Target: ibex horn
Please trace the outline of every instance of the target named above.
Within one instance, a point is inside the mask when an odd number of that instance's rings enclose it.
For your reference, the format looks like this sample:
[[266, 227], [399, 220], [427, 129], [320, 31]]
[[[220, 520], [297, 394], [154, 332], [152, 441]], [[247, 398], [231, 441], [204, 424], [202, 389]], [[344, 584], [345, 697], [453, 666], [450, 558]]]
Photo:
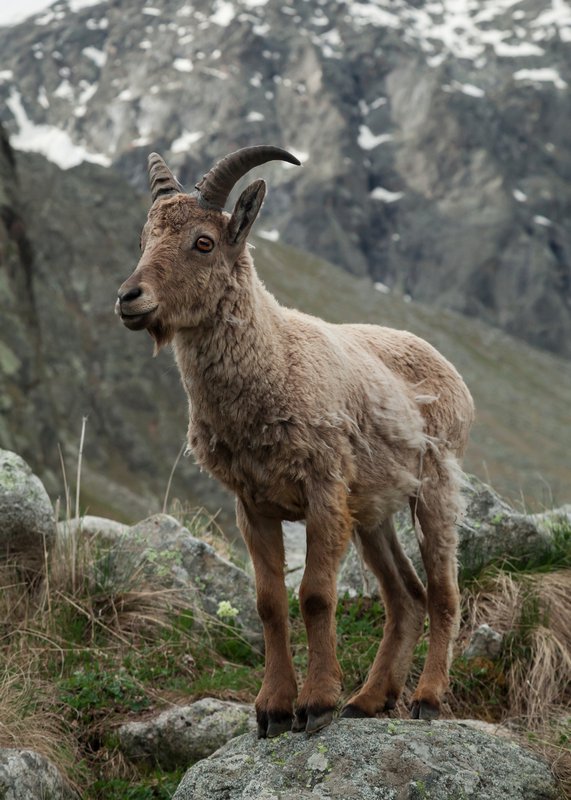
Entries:
[[148, 169], [152, 200], [153, 204], [157, 198], [177, 194], [183, 192], [183, 188], [169, 169], [161, 156], [153, 152], [148, 156]]
[[301, 163], [296, 157], [284, 149], [273, 146], [260, 145], [241, 149], [230, 154], [219, 161], [202, 179], [196, 186], [198, 200], [203, 207], [208, 208], [222, 210], [233, 187], [242, 176], [255, 167], [272, 160], [282, 160], [297, 165]]

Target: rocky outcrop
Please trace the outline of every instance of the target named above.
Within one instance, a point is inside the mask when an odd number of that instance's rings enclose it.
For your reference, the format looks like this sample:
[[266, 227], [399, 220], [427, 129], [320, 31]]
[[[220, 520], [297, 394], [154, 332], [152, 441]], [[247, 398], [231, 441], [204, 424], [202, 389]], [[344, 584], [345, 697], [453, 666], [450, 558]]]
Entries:
[[276, 739], [257, 741], [251, 733], [233, 741], [188, 771], [172, 800], [301, 800], [313, 798], [338, 798], [402, 800], [526, 800], [556, 800], [559, 795], [555, 782], [546, 764], [530, 752], [499, 737], [487, 735], [470, 727], [448, 721], [432, 722], [366, 719], [362, 720], [339, 720], [316, 736], [286, 733]]
[[[52, 497], [66, 498], [57, 444], [61, 445], [70, 483], [74, 478], [83, 416], [87, 417], [82, 478], [82, 508], [132, 522], [161, 508], [169, 475], [186, 432], [186, 401], [176, 372], [153, 360], [149, 337], [127, 337], [112, 312], [117, 287], [130, 271], [138, 250], [138, 237], [147, 207], [119, 176], [85, 163], [68, 174], [40, 156], [24, 153], [15, 169], [13, 156], [6, 143], [5, 171], [0, 153], [0, 205], [3, 192], [12, 222], [5, 230], [0, 221], [0, 275], [0, 300], [4, 310], [0, 342], [0, 432], [3, 445], [23, 455], [40, 475]], [[226, 494], [194, 466], [191, 459], [184, 458], [178, 463], [170, 494], [194, 506], [208, 505], [214, 514], [223, 505], [221, 523], [229, 527], [233, 519], [233, 504]]]
[[244, 571], [217, 554], [212, 546], [192, 536], [189, 531], [172, 517], [165, 515], [156, 515], [131, 527], [127, 535], [130, 548], [140, 550], [142, 556], [151, 571], [188, 594], [190, 600], [198, 601], [205, 612], [211, 616], [233, 621], [251, 641], [261, 644], [261, 629], [256, 607], [253, 584]]
[[99, 521], [99, 518], [87, 518], [86, 526], [76, 520], [60, 524], [60, 536], [88, 536], [98, 555], [95, 564], [96, 569], [100, 560], [105, 566], [106, 580], [119, 585], [129, 584], [129, 575], [144, 574], [152, 584], [175, 589], [178, 598], [198, 613], [196, 619], [197, 624], [201, 622], [201, 614], [235, 627], [252, 645], [262, 645], [261, 625], [257, 614], [253, 582], [242, 569], [216, 553], [213, 547], [195, 536], [172, 516], [158, 513], [132, 526], [123, 526], [110, 520]]
[[43, 756], [35, 752], [29, 750], [7, 749], [0, 749], [0, 797], [5, 800], [78, 800], [78, 795], [71, 788], [54, 765]]
[[128, 760], [140, 765], [158, 766], [162, 769], [169, 770], [185, 767], [207, 757], [230, 740], [242, 734], [256, 731], [255, 713], [252, 706], [213, 698], [205, 698], [187, 706], [174, 707], [151, 719], [128, 723], [120, 727], [118, 733], [121, 751]]
[[215, 159], [236, 147], [267, 141], [295, 149], [304, 163], [303, 171], [268, 166], [272, 189], [265, 208], [264, 233], [325, 256], [355, 274], [371, 276], [385, 290], [478, 316], [541, 347], [571, 356], [571, 234], [569, 230], [571, 148], [564, 133], [571, 118], [571, 70], [566, 53], [571, 35], [570, 15], [547, 0], [531, 0], [517, 9], [512, 3], [445, 5], [422, 3], [350, 3], [333, 0], [263, 0], [197, 0], [193, 2], [157, 0], [145, 10], [131, 0], [59, 6], [0, 34], [0, 118], [8, 127], [16, 148], [41, 150], [66, 168], [85, 160], [113, 166], [142, 188], [147, 152], [161, 150], [190, 188]]
[[34, 281], [35, 253], [26, 219], [26, 199], [23, 193], [14, 153], [10, 147], [6, 133], [0, 125], [0, 301], [2, 309], [2, 322], [0, 336], [0, 440], [2, 447], [18, 452], [45, 475], [55, 463], [50, 464], [47, 454], [51, 450], [57, 455], [57, 434], [56, 413], [50, 392], [45, 390], [48, 374], [42, 354], [42, 331], [38, 316]]
[[104, 546], [108, 546], [112, 545], [122, 538], [129, 531], [129, 526], [112, 519], [90, 515], [86, 515], [79, 518], [74, 518], [59, 522], [57, 526], [58, 530], [58, 536], [64, 537], [69, 536], [84, 536], [91, 540], [95, 540]]
[[56, 533], [56, 527], [54, 513], [51, 503], [43, 484], [21, 457], [9, 451], [0, 450], [0, 561], [13, 563], [17, 566], [32, 572], [39, 572], [45, 563], [45, 559], [54, 544]]
[[485, 658], [491, 660], [497, 659], [501, 652], [504, 637], [488, 625], [484, 623], [479, 626], [472, 634], [469, 642], [464, 652], [465, 658]]

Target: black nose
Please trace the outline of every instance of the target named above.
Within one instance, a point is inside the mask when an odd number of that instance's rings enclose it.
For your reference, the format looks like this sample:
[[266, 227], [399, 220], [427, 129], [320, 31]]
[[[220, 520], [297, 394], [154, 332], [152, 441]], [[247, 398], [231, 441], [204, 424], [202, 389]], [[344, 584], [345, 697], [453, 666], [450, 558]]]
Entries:
[[124, 292], [119, 291], [118, 296], [120, 302], [128, 302], [137, 298], [142, 294], [142, 290], [139, 286]]

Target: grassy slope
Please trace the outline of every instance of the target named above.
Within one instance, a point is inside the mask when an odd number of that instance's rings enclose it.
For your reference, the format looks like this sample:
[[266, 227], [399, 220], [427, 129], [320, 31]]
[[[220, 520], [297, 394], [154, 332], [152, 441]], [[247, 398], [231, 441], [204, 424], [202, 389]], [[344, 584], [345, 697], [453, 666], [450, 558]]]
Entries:
[[386, 295], [374, 290], [369, 280], [356, 278], [328, 263], [283, 245], [257, 240], [254, 256], [257, 268], [266, 285], [283, 303], [323, 317], [332, 322], [368, 322], [409, 330], [429, 341], [454, 363], [466, 380], [475, 398], [478, 415], [466, 461], [466, 468], [492, 483], [497, 490], [519, 504], [523, 497], [527, 507], [532, 510], [571, 501], [571, 428], [570, 424], [571, 363], [539, 351], [484, 324], [453, 313], [405, 301], [396, 294]]

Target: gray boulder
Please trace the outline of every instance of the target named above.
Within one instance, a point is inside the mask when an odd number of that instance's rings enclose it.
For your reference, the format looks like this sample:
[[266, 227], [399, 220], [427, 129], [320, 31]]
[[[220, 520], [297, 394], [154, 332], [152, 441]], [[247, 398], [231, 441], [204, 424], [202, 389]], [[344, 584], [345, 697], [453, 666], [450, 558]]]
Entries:
[[81, 534], [92, 539], [96, 538], [100, 542], [111, 545], [116, 542], [127, 533], [129, 526], [111, 519], [90, 515], [86, 515], [79, 518], [74, 518], [57, 523], [58, 536], [64, 536]]
[[501, 651], [504, 637], [488, 625], [484, 623], [473, 632], [468, 645], [464, 652], [465, 658], [472, 658], [481, 657], [493, 660], [499, 657]]
[[186, 766], [207, 757], [231, 739], [256, 729], [255, 714], [252, 706], [213, 698], [204, 698], [188, 706], [169, 709], [153, 719], [128, 723], [121, 726], [118, 733], [121, 751], [129, 761], [170, 770]]
[[65, 780], [57, 768], [43, 756], [33, 751], [2, 748], [0, 752], [0, 799], [5, 800], [78, 800], [78, 796]]
[[0, 449], [0, 559], [13, 561], [18, 565], [32, 571], [39, 571], [43, 567], [46, 552], [50, 550], [55, 540], [56, 528], [53, 508], [43, 484], [21, 457], [15, 453]]
[[217, 554], [213, 547], [195, 537], [171, 515], [157, 514], [129, 527], [89, 518], [87, 528], [72, 524], [71, 529], [84, 531], [100, 544], [100, 559], [107, 580], [125, 583], [140, 570], [153, 581], [163, 586], [177, 589], [177, 594], [195, 610], [236, 626], [247, 640], [256, 645], [262, 644], [261, 625], [257, 614], [253, 581], [243, 570]]
[[539, 557], [549, 552], [553, 543], [553, 526], [548, 520], [555, 521], [561, 513], [557, 509], [543, 515], [528, 515], [514, 511], [492, 488], [473, 476], [466, 476], [468, 482], [464, 490], [467, 506], [467, 512], [459, 527], [459, 559], [461, 570], [472, 574], [488, 563], [498, 558], [531, 559]]
[[[541, 514], [529, 515], [517, 512], [506, 503], [492, 488], [473, 476], [467, 475], [463, 492], [466, 502], [466, 513], [458, 528], [458, 558], [460, 571], [465, 574], [474, 574], [487, 564], [497, 559], [537, 559], [549, 553], [553, 547], [557, 529], [562, 524], [571, 525], [571, 508], [567, 506]], [[338, 585], [338, 594], [377, 596], [379, 592], [375, 578], [363, 564], [354, 547], [351, 548], [340, 570]], [[424, 570], [417, 541], [408, 511], [402, 511], [394, 516], [398, 535], [404, 550], [421, 576], [424, 577]]]
[[491, 736], [464, 725], [447, 721], [428, 722], [368, 719], [364, 720], [340, 720], [315, 736], [286, 733], [276, 739], [256, 741], [254, 734], [247, 734], [230, 742], [209, 758], [198, 763], [187, 772], [172, 800], [297, 800], [321, 798], [337, 798], [344, 800], [492, 800], [554, 800], [559, 796], [556, 784], [547, 765], [532, 753], [497, 736]]

